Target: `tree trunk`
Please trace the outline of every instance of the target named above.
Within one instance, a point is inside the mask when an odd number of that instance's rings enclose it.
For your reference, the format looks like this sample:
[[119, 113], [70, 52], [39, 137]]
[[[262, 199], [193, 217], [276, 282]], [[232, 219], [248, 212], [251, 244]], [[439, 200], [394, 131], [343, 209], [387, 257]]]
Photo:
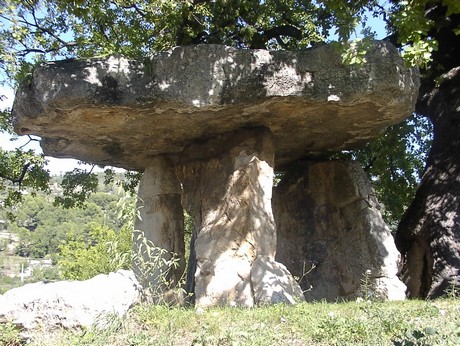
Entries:
[[416, 112], [427, 116], [432, 120], [434, 130], [432, 147], [427, 160], [427, 167], [413, 202], [408, 209], [400, 222], [396, 236], [396, 244], [402, 255], [402, 262], [401, 275], [408, 288], [408, 297], [433, 298], [447, 294], [452, 287], [460, 288], [460, 123], [460, 65], [453, 68], [436, 81], [426, 79], [422, 83]]

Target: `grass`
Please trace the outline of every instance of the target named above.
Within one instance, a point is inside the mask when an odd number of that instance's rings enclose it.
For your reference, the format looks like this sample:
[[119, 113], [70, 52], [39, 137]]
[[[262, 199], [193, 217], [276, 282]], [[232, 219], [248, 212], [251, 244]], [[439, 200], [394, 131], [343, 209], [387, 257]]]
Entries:
[[460, 300], [453, 298], [433, 301], [374, 302], [320, 303], [302, 303], [295, 306], [277, 305], [250, 309], [228, 308], [215, 308], [207, 310], [201, 314], [190, 308], [171, 308], [164, 306], [137, 306], [124, 318], [113, 317], [108, 328], [101, 330], [94, 328], [81, 331], [69, 331], [59, 330], [50, 334], [41, 332], [35, 334], [27, 345], [140, 345], [299, 345], [460, 345]]

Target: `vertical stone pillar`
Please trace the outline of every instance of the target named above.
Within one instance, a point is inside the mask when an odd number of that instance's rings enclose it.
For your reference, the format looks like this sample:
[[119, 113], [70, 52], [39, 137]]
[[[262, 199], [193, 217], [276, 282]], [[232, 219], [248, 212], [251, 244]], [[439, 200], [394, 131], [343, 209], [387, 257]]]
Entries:
[[[181, 187], [176, 175], [174, 164], [167, 157], [160, 156], [153, 158], [144, 172], [139, 186], [137, 208], [138, 215], [135, 220], [133, 249], [135, 256], [133, 263], [133, 269], [139, 282], [154, 295], [153, 299], [158, 300], [169, 289], [168, 285], [163, 279], [167, 280], [173, 285], [179, 281], [184, 271], [184, 226], [183, 211], [181, 203]], [[172, 258], [172, 253], [176, 254], [178, 259], [178, 266], [170, 270], [162, 263], [161, 258], [168, 260]], [[148, 249], [147, 243], [163, 250], [156, 250]]]
[[295, 298], [303, 299], [301, 289], [284, 266], [274, 261], [276, 249], [276, 230], [271, 205], [273, 179], [274, 149], [272, 134], [265, 128], [241, 130], [225, 134], [202, 143], [191, 145], [184, 150], [183, 155], [178, 172], [183, 185], [183, 204], [194, 218], [198, 229], [195, 245], [197, 268], [195, 274], [195, 301], [197, 306], [228, 305], [251, 306], [258, 303], [287, 302], [294, 303]]
[[[360, 296], [372, 295], [382, 299], [396, 300], [405, 298], [405, 286], [397, 277], [399, 255], [392, 236], [380, 213], [377, 199], [367, 176], [358, 163], [351, 161], [325, 161], [321, 162], [303, 161], [292, 165], [285, 173], [281, 181], [274, 191], [273, 208], [278, 230], [277, 259], [283, 262], [294, 275], [302, 278], [300, 284], [306, 291], [305, 296], [308, 301], [354, 299]], [[368, 287], [361, 287], [364, 274], [369, 279]]]

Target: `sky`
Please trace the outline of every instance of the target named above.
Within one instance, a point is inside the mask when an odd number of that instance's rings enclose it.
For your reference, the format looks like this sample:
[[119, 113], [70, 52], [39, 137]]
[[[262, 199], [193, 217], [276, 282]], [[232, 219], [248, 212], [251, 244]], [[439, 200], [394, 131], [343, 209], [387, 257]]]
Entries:
[[[0, 132], [0, 148], [7, 150], [11, 150], [22, 146], [29, 142], [23, 149], [33, 149], [38, 153], [42, 153], [42, 149], [39, 145], [38, 141], [34, 141], [30, 142], [28, 136], [20, 136], [16, 141], [11, 141], [11, 136]], [[77, 160], [71, 159], [60, 159], [49, 157], [47, 157], [48, 161], [47, 169], [49, 170], [52, 175], [60, 175], [77, 167], [80, 168], [91, 168], [87, 165], [79, 165]], [[12, 106], [14, 99], [14, 92], [11, 88], [5, 87], [0, 85], [0, 95], [4, 95], [4, 99], [0, 101], [0, 110], [7, 108]], [[386, 37], [385, 26], [382, 20], [378, 18], [373, 18], [370, 15], [368, 19], [368, 24], [375, 30], [377, 35], [376, 38], [381, 39]], [[331, 35], [330, 39], [333, 39], [334, 35]], [[96, 168], [97, 171], [102, 169]], [[39, 136], [34, 138], [39, 139]]]

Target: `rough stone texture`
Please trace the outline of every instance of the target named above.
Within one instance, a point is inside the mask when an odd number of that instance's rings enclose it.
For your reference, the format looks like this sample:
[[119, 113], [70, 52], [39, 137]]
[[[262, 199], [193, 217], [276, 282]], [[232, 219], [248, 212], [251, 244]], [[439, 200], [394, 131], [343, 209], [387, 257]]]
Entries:
[[[276, 230], [271, 207], [273, 176], [274, 146], [272, 134], [264, 128], [242, 130], [226, 134], [203, 143], [193, 145], [186, 148], [184, 155], [187, 159], [180, 162], [179, 175], [183, 185], [183, 205], [193, 216], [198, 229], [195, 245], [197, 268], [195, 275], [195, 301], [198, 306], [227, 305], [253, 306], [255, 304], [276, 300], [271, 292], [259, 289], [255, 297], [251, 287], [251, 278], [257, 282], [263, 280], [263, 267], [274, 269], [270, 271], [278, 283], [292, 282], [288, 270], [278, 270], [274, 261], [276, 246]], [[294, 295], [299, 290], [285, 293]], [[258, 262], [258, 268], [252, 267]]]
[[[302, 162], [292, 166], [275, 189], [273, 201], [273, 208], [278, 231], [277, 260], [285, 264], [292, 274], [302, 278], [301, 285], [304, 290], [312, 289], [304, 293], [308, 301], [326, 299], [334, 302], [338, 298], [350, 299], [359, 296], [359, 290], [364, 273], [368, 270], [372, 271], [370, 277], [376, 293], [383, 299], [405, 299], [405, 285], [396, 277], [399, 255], [389, 229], [383, 221], [378, 208], [378, 203], [368, 180], [358, 163], [346, 161], [328, 161], [326, 162]], [[310, 273], [303, 275], [314, 266]]]
[[45, 332], [57, 328], [77, 328], [88, 327], [96, 324], [103, 327], [107, 321], [105, 317], [115, 314], [121, 316], [125, 314], [130, 307], [139, 302], [141, 289], [134, 276], [132, 271], [121, 270], [107, 275], [102, 274], [85, 281], [65, 281], [50, 283], [38, 282], [13, 289], [0, 296], [0, 322], [9, 321], [22, 327], [25, 331], [38, 330]]
[[45, 154], [57, 157], [72, 157], [104, 165], [112, 165], [143, 171], [151, 158], [159, 154], [167, 154], [173, 158], [179, 156], [184, 147], [192, 143], [244, 127], [265, 126], [274, 134], [277, 167], [300, 158], [322, 156], [327, 153], [355, 147], [366, 142], [388, 126], [402, 120], [412, 112], [418, 88], [418, 75], [416, 70], [406, 68], [396, 49], [388, 43], [376, 41], [366, 57], [367, 63], [360, 67], [343, 65], [339, 54], [329, 45], [298, 51], [239, 50], [219, 45], [204, 45], [180, 47], [154, 55], [147, 64], [118, 57], [77, 61], [70, 60], [48, 63], [36, 69], [31, 82], [18, 90], [13, 108], [14, 124], [17, 134], [41, 135]]
[[[239, 50], [225, 46], [207, 45], [180, 47], [155, 55], [147, 62], [132, 61], [119, 57], [76, 61], [69, 60], [45, 64], [35, 70], [30, 84], [19, 87], [13, 107], [14, 125], [17, 133], [40, 135], [45, 154], [58, 157], [72, 157], [104, 165], [112, 165], [146, 172], [138, 193], [145, 203], [143, 218], [136, 226], [147, 234], [149, 239], [168, 250], [183, 253], [180, 207], [178, 200], [180, 190], [171, 169], [175, 164], [183, 186], [183, 202], [197, 224], [195, 289], [197, 305], [234, 304], [249, 306], [254, 304], [301, 298], [289, 273], [274, 259], [276, 251], [276, 230], [271, 207], [273, 167], [282, 168], [299, 159], [324, 157], [333, 152], [356, 147], [374, 137], [388, 126], [402, 120], [413, 111], [419, 83], [417, 70], [406, 68], [396, 49], [388, 43], [376, 41], [366, 56], [367, 63], [360, 67], [343, 65], [339, 54], [331, 46], [325, 45], [300, 51]], [[388, 231], [374, 205], [376, 199], [368, 197], [371, 188], [346, 174], [354, 165], [337, 171], [312, 167], [307, 185], [315, 192], [311, 195], [300, 185], [289, 185], [279, 195], [278, 210], [282, 239], [280, 258], [297, 273], [299, 268], [290, 259], [291, 253], [321, 264], [316, 271], [323, 276], [313, 283], [321, 297], [353, 296], [363, 272], [370, 267], [386, 288], [385, 277], [394, 282], [395, 258]], [[293, 191], [306, 200], [289, 199]], [[287, 220], [291, 217], [302, 222], [297, 225]], [[313, 207], [303, 212], [303, 202]], [[158, 283], [154, 274], [146, 281]]]
[[[160, 294], [168, 289], [160, 278], [165, 279], [173, 285], [179, 281], [185, 270], [185, 264], [184, 255], [185, 251], [184, 238], [184, 227], [183, 210], [181, 202], [181, 188], [180, 183], [176, 176], [175, 167], [169, 159], [163, 156], [158, 156], [150, 160], [149, 165], [145, 170], [140, 183], [138, 195], [137, 210], [139, 214], [135, 221], [134, 240], [133, 250], [135, 255], [133, 263], [133, 269], [138, 280], [144, 288], [148, 288], [156, 294]], [[171, 260], [172, 254], [176, 254], [179, 261], [177, 268], [172, 268], [166, 276], [161, 277], [160, 273], [165, 273], [168, 269], [159, 259]], [[158, 250], [148, 252], [148, 247], [166, 250], [160, 254]], [[157, 264], [157, 268], [151, 268], [152, 264]]]
[[284, 265], [273, 260], [271, 257], [259, 256], [252, 265], [250, 276], [251, 278], [251, 284], [255, 301], [259, 304], [270, 304], [283, 303], [294, 304], [305, 299], [301, 288], [294, 278]]

